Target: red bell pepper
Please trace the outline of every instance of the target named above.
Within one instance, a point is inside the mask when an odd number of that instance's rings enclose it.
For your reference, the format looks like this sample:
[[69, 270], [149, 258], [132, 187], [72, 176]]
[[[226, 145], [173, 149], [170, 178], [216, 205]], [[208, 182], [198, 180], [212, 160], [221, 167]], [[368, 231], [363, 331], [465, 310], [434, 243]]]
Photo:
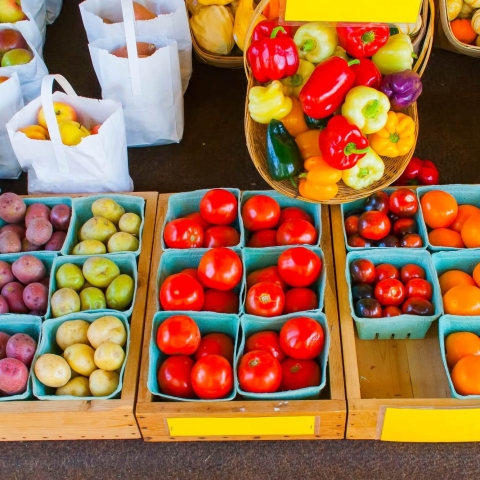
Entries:
[[366, 58], [360, 58], [358, 64], [352, 64], [351, 69], [355, 75], [355, 81], [353, 86], [366, 86], [379, 90], [382, 80], [382, 75], [378, 69], [372, 61]]
[[[257, 24], [253, 31], [252, 38], [252, 43], [261, 40], [267, 39], [271, 37], [273, 30], [279, 26], [277, 22], [273, 21], [266, 20]], [[279, 30], [276, 36], [276, 38], [286, 37], [293, 38], [293, 32], [292, 27], [286, 25], [282, 25], [283, 30]]]
[[367, 139], [361, 132], [359, 128], [352, 124], [342, 115], [335, 115], [328, 123], [326, 128], [321, 131], [319, 140], [320, 148], [323, 158], [333, 167], [340, 170], [345, 170], [354, 167], [359, 160], [365, 156], [369, 149], [369, 143]]
[[390, 35], [389, 25], [385, 24], [363, 25], [355, 25], [351, 26], [338, 24], [336, 28], [340, 46], [345, 49], [348, 54], [354, 58], [371, 57], [379, 50], [379, 48], [386, 44]]
[[[292, 38], [285, 35], [277, 37], [280, 32], [285, 33], [285, 28], [281, 26], [277, 26], [273, 28], [269, 37], [264, 37], [251, 44], [247, 51], [247, 59], [251, 67], [254, 78], [261, 83], [265, 83], [269, 81], [281, 79], [296, 74], [299, 64], [299, 57], [297, 48]], [[260, 29], [258, 35], [265, 30]], [[270, 24], [275, 22], [266, 22]]]
[[318, 65], [300, 92], [299, 97], [304, 113], [310, 117], [316, 119], [326, 118], [335, 112], [343, 103], [348, 92], [353, 86], [355, 79], [353, 71], [349, 68], [351, 64], [358, 63], [358, 59], [348, 62], [339, 57], [330, 57]]
[[439, 185], [439, 171], [433, 162], [429, 160], [422, 160], [416, 157], [412, 157], [404, 172], [394, 184], [401, 186], [414, 185]]

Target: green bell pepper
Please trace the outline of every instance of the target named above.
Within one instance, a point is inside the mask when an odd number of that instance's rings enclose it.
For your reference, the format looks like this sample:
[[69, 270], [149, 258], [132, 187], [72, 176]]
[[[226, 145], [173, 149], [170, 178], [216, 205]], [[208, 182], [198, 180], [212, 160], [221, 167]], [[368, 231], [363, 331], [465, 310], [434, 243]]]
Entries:
[[413, 48], [411, 40], [409, 36], [405, 34], [398, 34], [390, 37], [386, 44], [382, 47], [373, 55], [372, 60], [381, 73], [385, 75], [412, 69], [413, 64], [413, 60], [416, 56], [413, 51]]
[[274, 180], [281, 180], [290, 179], [299, 174], [302, 169], [303, 163], [299, 148], [296, 143], [294, 138], [287, 131], [282, 122], [274, 119], [270, 123], [267, 130], [267, 163], [270, 174]]

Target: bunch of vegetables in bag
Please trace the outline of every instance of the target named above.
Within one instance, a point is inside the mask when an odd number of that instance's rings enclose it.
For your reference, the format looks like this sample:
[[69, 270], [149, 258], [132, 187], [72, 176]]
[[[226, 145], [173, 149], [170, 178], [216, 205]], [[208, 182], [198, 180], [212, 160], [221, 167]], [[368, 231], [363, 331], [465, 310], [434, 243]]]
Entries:
[[447, 17], [450, 23], [450, 28], [455, 38], [460, 42], [469, 45], [480, 47], [480, 0], [446, 0], [447, 12]]
[[416, 101], [422, 90], [421, 78], [412, 69], [415, 56], [409, 35], [401, 33], [392, 34], [387, 24], [350, 25], [338, 24], [335, 28], [320, 22], [306, 23], [294, 32], [289, 26], [278, 26], [277, 21], [262, 21], [254, 28], [251, 44], [246, 54], [253, 76], [261, 85], [253, 87], [249, 93], [249, 113], [254, 121], [267, 125], [267, 158], [270, 175], [275, 180], [291, 180], [298, 188], [301, 196], [320, 202], [337, 196], [339, 180], [355, 190], [365, 189], [382, 178], [385, 166], [380, 156], [393, 158], [407, 154], [415, 143], [415, 121], [402, 112]]

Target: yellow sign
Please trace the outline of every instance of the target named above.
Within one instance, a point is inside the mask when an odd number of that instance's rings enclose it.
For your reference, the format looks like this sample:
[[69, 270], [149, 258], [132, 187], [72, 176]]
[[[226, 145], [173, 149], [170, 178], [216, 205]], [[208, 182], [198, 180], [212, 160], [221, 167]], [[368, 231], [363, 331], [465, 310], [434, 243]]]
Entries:
[[446, 409], [430, 409], [390, 408], [386, 407], [383, 427], [380, 439], [384, 441], [409, 442], [467, 442], [480, 441], [480, 409], [476, 408]]
[[315, 416], [296, 416], [294, 417], [263, 417], [221, 418], [168, 418], [167, 422], [171, 436], [176, 437], [197, 437], [220, 436], [273, 436], [314, 435], [315, 431]]
[[325, 0], [285, 0], [285, 21], [297, 22], [304, 21], [347, 22], [377, 22], [401, 24], [402, 23], [416, 23], [420, 10], [422, 0], [343, 0], [339, 1]]

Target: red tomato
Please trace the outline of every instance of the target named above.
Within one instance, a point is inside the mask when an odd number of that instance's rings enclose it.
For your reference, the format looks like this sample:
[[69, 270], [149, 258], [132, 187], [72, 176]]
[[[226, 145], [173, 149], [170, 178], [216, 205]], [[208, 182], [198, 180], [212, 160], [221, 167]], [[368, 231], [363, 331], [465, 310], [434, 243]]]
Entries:
[[345, 228], [345, 230], [347, 237], [358, 233], [358, 224], [359, 216], [357, 215], [350, 215], [350, 216], [346, 218], [344, 222]]
[[406, 248], [420, 248], [424, 245], [423, 244], [422, 238], [418, 234], [412, 233], [413, 234], [408, 234], [401, 238], [400, 241], [400, 246]]
[[320, 385], [320, 368], [317, 362], [310, 360], [301, 360], [290, 358], [288, 358], [281, 363], [282, 371], [282, 379], [279, 390], [282, 391], [295, 390], [303, 388], [318, 386]]
[[267, 229], [265, 230], [261, 230], [254, 232], [247, 243], [247, 247], [256, 248], [263, 248], [268, 247], [277, 246], [276, 236], [278, 231], [271, 229]]
[[268, 267], [254, 271], [247, 275], [247, 289], [249, 289], [253, 286], [258, 283], [265, 282], [273, 283], [281, 287], [284, 293], [288, 288], [285, 282], [281, 278], [277, 266], [272, 266]]
[[167, 277], [161, 287], [159, 296], [160, 304], [164, 310], [188, 310], [199, 311], [203, 308], [204, 296], [203, 288], [197, 280], [188, 274], [181, 273]]
[[206, 289], [204, 293], [204, 300], [203, 311], [210, 311], [218, 313], [235, 314], [239, 312], [239, 298], [238, 294], [232, 291], [225, 291], [213, 289]]
[[279, 228], [277, 232], [276, 239], [278, 245], [296, 245], [303, 244], [314, 245], [317, 240], [317, 233], [313, 225], [305, 220], [299, 219], [292, 219], [283, 223]]
[[265, 351], [255, 350], [244, 354], [240, 361], [237, 374], [240, 387], [244, 392], [259, 393], [272, 393], [277, 391], [280, 385], [282, 377], [282, 369], [278, 360], [271, 354]]
[[399, 218], [393, 225], [392, 230], [393, 234], [399, 237], [409, 234], [416, 233], [418, 232], [418, 228], [416, 220], [412, 218]]
[[318, 322], [311, 318], [307, 317], [297, 317], [287, 321], [280, 330], [280, 345], [283, 351], [286, 355], [296, 359], [306, 360], [313, 359], [319, 356], [323, 349], [325, 340], [323, 328]]
[[423, 298], [411, 297], [405, 301], [402, 307], [402, 313], [405, 314], [424, 316], [430, 316], [434, 314], [434, 309], [432, 304], [427, 300]]
[[301, 219], [306, 221], [313, 225], [314, 225], [314, 221], [310, 215], [302, 209], [298, 207], [287, 207], [282, 209], [280, 214], [280, 218], [278, 224], [281, 225], [287, 221], [293, 219]]
[[418, 210], [418, 200], [416, 194], [411, 190], [405, 188], [401, 188], [396, 190], [390, 195], [389, 204], [390, 211], [394, 214], [401, 218], [404, 217], [413, 217]]
[[358, 229], [359, 234], [363, 237], [370, 240], [379, 240], [385, 237], [389, 233], [391, 226], [390, 220], [384, 213], [377, 211], [369, 211], [362, 214], [359, 218]]
[[240, 259], [234, 251], [227, 248], [219, 247], [221, 248], [215, 248], [205, 253], [200, 262], [198, 269], [199, 278], [202, 284], [206, 287], [221, 290], [230, 290], [237, 286], [241, 280], [242, 276], [242, 264]]
[[167, 395], [183, 398], [195, 398], [195, 393], [192, 388], [191, 377], [191, 372], [194, 365], [194, 361], [190, 357], [182, 355], [176, 355], [167, 358], [161, 365], [158, 371], [157, 375], [160, 391]]
[[212, 354], [200, 358], [194, 366], [191, 373], [192, 387], [197, 396], [202, 399], [218, 399], [226, 397], [232, 391], [233, 385], [233, 370], [228, 360], [222, 356]]
[[365, 283], [370, 284], [375, 282], [376, 273], [376, 269], [374, 264], [370, 260], [364, 259], [358, 259], [351, 262], [349, 270], [351, 275], [351, 279], [353, 283]]
[[196, 268], [187, 268], [178, 273], [181, 273], [186, 274], [192, 277], [196, 280], [198, 281], [198, 272]]
[[379, 282], [376, 286], [374, 292], [375, 297], [377, 300], [383, 307], [388, 306], [397, 306], [401, 305], [404, 301], [406, 297], [405, 287], [399, 280], [395, 279], [387, 279]]
[[380, 264], [375, 267], [375, 283], [379, 282], [386, 279], [400, 279], [400, 273], [398, 269], [394, 265], [388, 264]]
[[389, 197], [387, 193], [382, 191], [377, 191], [368, 198], [364, 207], [364, 211], [378, 211], [387, 215], [389, 212]]
[[297, 313], [296, 312], [312, 310], [318, 308], [318, 298], [315, 292], [308, 288], [293, 288], [285, 293], [285, 305], [283, 314]]
[[238, 201], [234, 194], [224, 189], [212, 189], [204, 195], [200, 203], [200, 212], [205, 221], [213, 225], [229, 225], [237, 219], [238, 213]]
[[245, 303], [245, 309], [248, 314], [256, 315], [264, 317], [272, 317], [281, 315], [283, 311], [285, 300], [284, 294], [281, 288], [275, 284], [266, 282], [262, 282], [256, 284], [248, 290]]
[[210, 227], [212, 225], [205, 221], [200, 212], [194, 212], [184, 216], [184, 218], [187, 218], [198, 222], [203, 229], [204, 231]]
[[270, 197], [265, 195], [255, 195], [247, 200], [243, 205], [241, 210], [244, 227], [251, 231], [256, 231], [264, 229], [271, 229], [276, 227], [279, 221], [280, 215], [280, 207], [277, 201]]
[[195, 321], [190, 317], [186, 315], [175, 315], [168, 318], [161, 323], [157, 331], [156, 340], [157, 345], [160, 350], [167, 355], [192, 355], [197, 349], [200, 343], [200, 331]]
[[320, 276], [322, 268], [322, 260], [312, 251], [304, 247], [289, 248], [281, 254], [277, 262], [279, 275], [286, 284], [293, 287], [306, 287], [314, 283]]
[[186, 249], [189, 248], [198, 248], [202, 247], [204, 239], [204, 233], [202, 228], [199, 223], [193, 220], [185, 218], [180, 218], [166, 223], [164, 230], [164, 239], [167, 247], [172, 248]]
[[233, 247], [239, 244], [240, 240], [240, 235], [236, 229], [232, 227], [228, 226], [215, 226], [208, 228], [204, 233], [203, 248], [229, 247]]
[[425, 279], [425, 270], [421, 267], [417, 265], [413, 264], [408, 264], [401, 268], [400, 272], [400, 276], [401, 280], [405, 285], [408, 281], [412, 279], [417, 278]]
[[257, 350], [260, 350], [272, 354], [280, 363], [285, 359], [285, 355], [280, 347], [279, 338], [279, 333], [272, 331], [261, 331], [263, 332], [258, 332], [250, 336], [247, 340], [245, 346], [245, 353]]
[[407, 298], [415, 297], [422, 298], [426, 300], [430, 301], [432, 297], [432, 286], [430, 282], [424, 279], [419, 278], [415, 278], [408, 281], [405, 287], [406, 289], [406, 294]]
[[386, 317], [387, 318], [398, 316], [402, 314], [402, 312], [398, 307], [394, 306], [387, 306], [389, 307], [384, 308], [382, 313], [382, 317]]
[[373, 243], [371, 240], [364, 239], [360, 234], [356, 233], [347, 238], [347, 244], [351, 247], [368, 248], [372, 247]]
[[234, 343], [231, 337], [222, 333], [211, 333], [204, 336], [201, 340], [198, 348], [195, 353], [194, 357], [196, 361], [205, 356], [210, 355], [219, 355], [227, 359], [231, 364], [233, 363], [234, 349]]

